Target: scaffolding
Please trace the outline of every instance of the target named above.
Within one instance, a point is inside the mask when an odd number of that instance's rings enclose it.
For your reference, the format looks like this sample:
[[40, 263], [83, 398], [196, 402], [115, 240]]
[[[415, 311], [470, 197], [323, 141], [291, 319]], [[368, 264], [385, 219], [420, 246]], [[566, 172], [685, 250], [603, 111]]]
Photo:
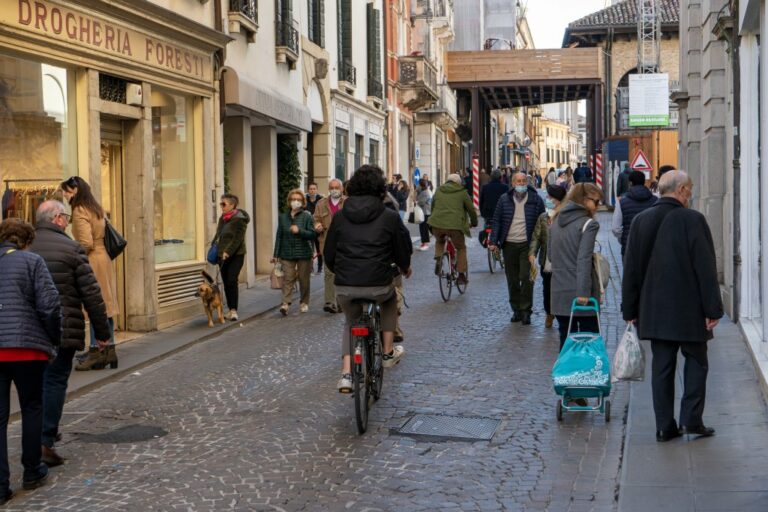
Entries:
[[638, 73], [642, 74], [658, 72], [660, 57], [660, 18], [657, 14], [657, 4], [656, 0], [636, 0], [638, 21], [637, 23], [638, 41]]

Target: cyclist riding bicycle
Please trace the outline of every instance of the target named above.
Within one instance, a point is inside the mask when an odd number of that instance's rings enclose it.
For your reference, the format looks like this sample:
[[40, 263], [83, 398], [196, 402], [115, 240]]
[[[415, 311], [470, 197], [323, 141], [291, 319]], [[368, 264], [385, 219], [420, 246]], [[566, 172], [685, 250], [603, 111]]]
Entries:
[[445, 238], [449, 235], [457, 251], [457, 265], [459, 273], [458, 284], [466, 284], [468, 280], [467, 276], [468, 266], [465, 236], [470, 236], [470, 225], [475, 228], [478, 223], [477, 215], [470, 198], [462, 184], [459, 174], [449, 174], [447, 182], [438, 188], [432, 200], [432, 212], [428, 222], [436, 239], [435, 250], [435, 274], [440, 276], [440, 260], [445, 248]]
[[480, 215], [484, 218], [486, 228], [490, 226], [498, 201], [503, 195], [509, 191], [509, 186], [501, 182], [502, 173], [497, 169], [491, 172], [491, 181], [482, 187], [480, 191], [479, 199]]
[[402, 345], [394, 346], [394, 334], [397, 322], [397, 299], [394, 282], [397, 270], [407, 277], [411, 276], [411, 264], [412, 244], [410, 234], [397, 213], [385, 206], [383, 201], [386, 193], [386, 183], [382, 170], [376, 165], [363, 165], [354, 174], [347, 186], [348, 197], [342, 210], [334, 217], [326, 237], [324, 252], [325, 264], [335, 275], [334, 281], [338, 301], [345, 315], [345, 326], [342, 341], [342, 376], [338, 383], [339, 392], [348, 393], [352, 391], [350, 345], [350, 327], [362, 314], [362, 306], [355, 299], [375, 300], [381, 308], [381, 323], [383, 334], [383, 367], [391, 367], [398, 363], [404, 354]]

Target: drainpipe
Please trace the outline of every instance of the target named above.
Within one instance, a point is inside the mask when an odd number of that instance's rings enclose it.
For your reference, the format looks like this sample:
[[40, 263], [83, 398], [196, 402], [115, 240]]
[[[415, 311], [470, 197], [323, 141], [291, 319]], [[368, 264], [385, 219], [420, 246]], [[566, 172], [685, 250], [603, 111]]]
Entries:
[[[738, 323], [740, 315], [740, 307], [741, 273], [742, 263], [740, 251], [741, 234], [740, 217], [740, 187], [741, 179], [740, 156], [740, 48], [740, 37], [735, 27], [730, 40], [733, 83], [734, 106], [733, 115], [734, 132], [733, 139], [733, 171], [734, 175], [733, 210], [733, 264], [734, 268], [733, 307], [733, 321]], [[731, 12], [738, 13], [739, 7], [739, 1], [735, 0]]]
[[[382, 25], [383, 43], [382, 48], [383, 60], [382, 58], [383, 70], [383, 102], [385, 114], [385, 130], [386, 132], [382, 138], [384, 141], [391, 140], [390, 133], [390, 123], [391, 119], [389, 101], [388, 72], [388, 46], [389, 42], [388, 37], [388, 30], [389, 26], [388, 21], [391, 11], [390, 0], [383, 0], [382, 5], [382, 12], [383, 16]], [[387, 147], [387, 175], [391, 177], [393, 173], [392, 170], [394, 159], [390, 162], [390, 155], [393, 154], [389, 144]], [[392, 134], [396, 133], [393, 129]]]
[[612, 88], [612, 45], [614, 37], [614, 28], [610, 26], [606, 40], [606, 48], [604, 52], [605, 58], [606, 86], [605, 97], [605, 109], [604, 122], [605, 126], [604, 133], [610, 136], [614, 133], [611, 129], [611, 119], [616, 118], [612, 114], [612, 97], [615, 92]]

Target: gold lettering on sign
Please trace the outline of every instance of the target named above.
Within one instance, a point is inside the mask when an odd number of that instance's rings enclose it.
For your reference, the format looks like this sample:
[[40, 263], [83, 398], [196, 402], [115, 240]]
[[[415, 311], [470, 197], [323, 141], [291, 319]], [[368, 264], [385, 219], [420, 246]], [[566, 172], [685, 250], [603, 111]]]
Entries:
[[[5, 22], [17, 24], [25, 29], [54, 36], [58, 39], [89, 46], [109, 53], [116, 54], [153, 67], [169, 70], [200, 80], [211, 80], [211, 57], [152, 37], [101, 18], [91, 16], [60, 6], [54, 6], [46, 0], [17, 0], [18, 10], [15, 20], [11, 11], [2, 7], [13, 0], [0, 0], [0, 23]], [[134, 55], [133, 50], [137, 46], [139, 54]], [[144, 53], [139, 49], [144, 46]]]

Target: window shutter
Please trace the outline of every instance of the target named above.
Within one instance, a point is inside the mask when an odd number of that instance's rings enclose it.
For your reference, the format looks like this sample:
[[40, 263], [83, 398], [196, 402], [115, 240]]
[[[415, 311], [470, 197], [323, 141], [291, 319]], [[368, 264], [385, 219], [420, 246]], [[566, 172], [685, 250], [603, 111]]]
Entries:
[[315, 0], [307, 0], [308, 24], [308, 37], [311, 41], [315, 42], [315, 21], [314, 23], [315, 15], [314, 9], [315, 5]]
[[324, 48], [325, 46], [325, 30], [324, 25], [325, 13], [324, 4], [325, 0], [315, 0], [317, 9], [315, 16], [316, 36], [316, 40], [315, 42]]
[[375, 11], [372, 3], [366, 4], [367, 8], [367, 69], [369, 78], [375, 75], [375, 52], [376, 54], [375, 45]]
[[341, 14], [342, 18], [343, 32], [341, 41], [343, 48], [344, 58], [351, 62], [352, 60], [352, 0], [341, 0], [342, 10]]

